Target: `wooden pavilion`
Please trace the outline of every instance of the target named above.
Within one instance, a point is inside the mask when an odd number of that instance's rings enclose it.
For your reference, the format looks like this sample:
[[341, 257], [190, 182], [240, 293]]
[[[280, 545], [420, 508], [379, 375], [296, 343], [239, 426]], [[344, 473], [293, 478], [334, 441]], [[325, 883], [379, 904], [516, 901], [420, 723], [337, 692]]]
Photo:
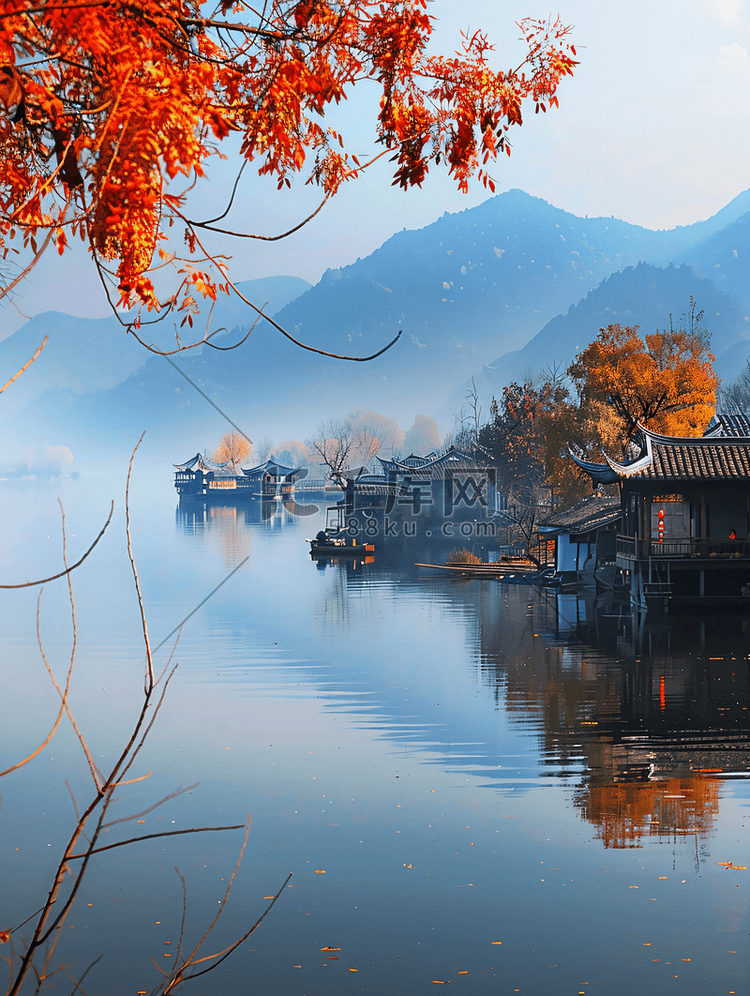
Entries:
[[619, 462], [605, 455], [605, 463], [588, 462], [574, 455], [573, 459], [591, 478], [595, 486], [614, 484], [619, 485], [622, 523], [617, 539], [616, 563], [627, 575], [633, 600], [643, 605], [648, 596], [706, 601], [733, 599], [750, 601], [750, 424], [744, 414], [715, 416], [703, 437], [668, 437], [639, 426], [628, 458]]

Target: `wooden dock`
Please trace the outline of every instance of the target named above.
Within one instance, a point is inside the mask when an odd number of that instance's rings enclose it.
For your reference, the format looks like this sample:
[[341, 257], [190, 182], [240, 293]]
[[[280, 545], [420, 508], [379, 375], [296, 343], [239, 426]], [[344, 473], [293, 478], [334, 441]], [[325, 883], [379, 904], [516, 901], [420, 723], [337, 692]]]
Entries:
[[494, 563], [468, 564], [443, 564], [437, 565], [433, 564], [415, 563], [417, 567], [430, 569], [464, 577], [477, 577], [500, 578], [513, 574], [533, 574], [540, 571], [540, 566], [531, 561], [502, 561]]

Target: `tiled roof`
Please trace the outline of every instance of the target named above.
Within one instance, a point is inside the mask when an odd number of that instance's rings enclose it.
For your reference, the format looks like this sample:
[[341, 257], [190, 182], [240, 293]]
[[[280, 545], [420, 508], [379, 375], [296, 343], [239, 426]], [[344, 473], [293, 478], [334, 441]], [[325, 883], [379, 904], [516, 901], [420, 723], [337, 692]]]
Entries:
[[750, 414], [737, 408], [733, 413], [715, 413], [704, 433], [704, 437], [750, 437]]
[[279, 464], [272, 456], [263, 463], [251, 468], [242, 468], [242, 473], [249, 477], [259, 477], [266, 473], [276, 477], [287, 477], [292, 474], [298, 473], [300, 468], [294, 468]]
[[215, 476], [235, 476], [231, 470], [228, 462], [222, 463], [217, 463], [209, 458], [206, 454], [197, 453], [192, 459], [182, 464], [174, 465], [177, 471], [187, 472], [190, 471], [196, 473], [200, 471], [207, 473], [213, 472]]
[[574, 458], [580, 467], [591, 475], [594, 480], [609, 480], [608, 470], [616, 479], [639, 478], [670, 481], [703, 481], [729, 480], [750, 482], [750, 436], [671, 437], [659, 435], [640, 426], [637, 440], [641, 450], [628, 462], [616, 461], [605, 455], [606, 464], [594, 464]]
[[573, 534], [589, 532], [593, 530], [617, 521], [621, 514], [621, 506], [619, 497], [592, 497], [583, 500], [569, 508], [555, 513], [547, 518], [542, 524], [539, 531], [544, 534], [564, 532]]
[[657, 442], [652, 443], [653, 456], [651, 466], [643, 471], [642, 476], [650, 478], [687, 480], [731, 480], [744, 479], [750, 481], [750, 439], [740, 437], [710, 438], [693, 441], [668, 444]]

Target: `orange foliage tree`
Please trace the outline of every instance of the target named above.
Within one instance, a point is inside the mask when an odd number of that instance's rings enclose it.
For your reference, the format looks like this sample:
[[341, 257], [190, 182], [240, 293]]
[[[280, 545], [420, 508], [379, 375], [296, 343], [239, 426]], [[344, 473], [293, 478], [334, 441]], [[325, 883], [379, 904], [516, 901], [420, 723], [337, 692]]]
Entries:
[[[373, 138], [380, 148], [395, 164], [394, 185], [421, 185], [431, 164], [443, 162], [463, 192], [473, 175], [494, 190], [486, 164], [508, 149], [507, 131], [522, 122], [522, 104], [530, 100], [538, 111], [557, 104], [557, 85], [576, 66], [568, 28], [558, 21], [523, 20], [519, 25], [527, 48], [522, 64], [506, 73], [490, 68], [491, 47], [481, 31], [463, 40], [462, 50], [450, 57], [427, 54], [433, 24], [425, 0], [270, 0], [257, 9], [239, 0], [72, 0], [46, 4], [31, 0], [0, 0], [0, 251], [7, 254], [14, 235], [37, 257], [52, 240], [61, 254], [73, 236], [86, 241], [115, 307], [138, 309], [139, 318], [125, 322], [131, 330], [139, 328], [142, 306], [162, 316], [179, 310], [190, 326], [199, 300], [233, 289], [224, 257], [211, 256], [200, 242], [203, 230], [264, 239], [281, 237], [234, 231], [224, 221], [238, 188], [236, 184], [225, 212], [211, 222], [190, 218], [188, 192], [204, 177], [208, 160], [226, 155], [222, 144], [235, 135], [243, 169], [250, 161], [281, 188], [299, 176], [321, 188], [322, 203], [366, 169], [330, 123], [332, 111], [363, 79], [375, 83], [381, 96]], [[173, 266], [178, 279], [166, 295], [156, 292], [154, 271]]]
[[695, 299], [691, 297], [690, 311], [675, 327], [640, 338], [638, 326], [630, 327], [614, 324], [601, 329], [598, 338], [577, 357], [567, 372], [577, 387], [583, 414], [595, 412], [594, 422], [599, 423], [613, 416], [622, 439], [631, 439], [638, 423], [664, 435], [697, 436], [703, 432], [713, 412], [718, 381], [713, 369], [709, 335], [701, 325], [703, 313], [696, 311]]
[[492, 453], [497, 469], [500, 488], [513, 498], [519, 507], [571, 503], [588, 491], [586, 485], [568, 455], [568, 446], [581, 444], [580, 413], [556, 370], [550, 370], [536, 383], [527, 379], [521, 384], [514, 382], [504, 388], [500, 401], [493, 399], [490, 409], [490, 421], [480, 430], [480, 442]]
[[235, 430], [224, 433], [219, 445], [214, 453], [214, 460], [219, 463], [229, 462], [232, 470], [236, 471], [238, 467], [249, 455], [251, 447], [251, 441], [245, 436]]

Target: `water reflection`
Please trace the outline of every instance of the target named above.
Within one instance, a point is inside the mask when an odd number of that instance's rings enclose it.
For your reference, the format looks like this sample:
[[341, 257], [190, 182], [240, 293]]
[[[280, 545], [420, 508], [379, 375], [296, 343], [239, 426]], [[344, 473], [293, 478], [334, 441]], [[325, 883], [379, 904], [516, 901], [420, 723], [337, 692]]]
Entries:
[[[332, 678], [325, 693], [332, 710], [353, 709], [362, 717], [362, 694], [367, 698], [368, 725], [402, 744], [407, 741], [439, 757], [442, 764], [472, 772], [494, 789], [527, 791], [555, 779], [567, 787], [575, 807], [607, 849], [641, 846], [644, 837], [696, 836], [696, 852], [713, 831], [718, 810], [721, 779], [746, 776], [750, 770], [750, 718], [748, 714], [747, 617], [737, 614], [641, 617], [610, 592], [563, 593], [488, 580], [443, 579], [416, 566], [446, 559], [451, 540], [400, 537], [379, 545], [373, 562], [329, 559], [307, 564], [307, 569], [328, 579], [319, 597], [316, 626], [320, 637], [331, 641], [343, 663], [357, 666], [357, 706], [351, 699], [351, 683]], [[407, 611], [416, 630], [419, 605], [461, 621], [469, 665], [495, 705], [523, 736], [535, 736], [540, 747], [536, 763], [510, 764], [488, 718], [472, 714], [448, 714], [432, 706], [412, 667], [403, 682], [418, 693], [409, 700], [419, 708], [405, 725], [405, 711], [395, 703], [400, 690], [384, 681], [381, 658], [385, 629], [373, 638], [371, 619], [378, 618], [381, 631], [389, 614]], [[218, 540], [229, 565], [249, 554], [252, 532], [296, 528], [294, 542], [302, 546], [299, 517], [277, 501], [269, 512], [258, 502], [245, 506], [178, 510], [178, 522], [184, 530]], [[425, 654], [434, 654], [433, 636], [425, 632]]]
[[[261, 900], [293, 870], [293, 887], [263, 924], [256, 950], [240, 949], [230, 974], [212, 977], [211, 992], [235, 994], [239, 974], [270, 995], [298, 991], [318, 996], [359, 988], [369, 993], [426, 993], [435, 980], [467, 981], [472, 995], [494, 991], [501, 976], [509, 992], [580, 992], [596, 982], [610, 994], [663, 991], [680, 972], [680, 992], [740, 991], [749, 928], [743, 871], [728, 870], [730, 861], [747, 863], [742, 852], [748, 752], [746, 620], [735, 615], [633, 619], [627, 606], [587, 595], [564, 597], [522, 585], [437, 578], [415, 565], [445, 558], [439, 545], [400, 539], [377, 549], [373, 564], [311, 562], [305, 541], [319, 526], [282, 508], [266, 516], [253, 505], [178, 510], [175, 530], [171, 503], [142, 514], [135, 535], [155, 642], [191, 613], [178, 649], [180, 667], [142, 769], [154, 768], [154, 782], [137, 783], [145, 801], [201, 779], [201, 790], [173, 799], [167, 818], [180, 827], [253, 821], [249, 852], [226, 924], [230, 939], [242, 933]], [[149, 969], [156, 923], [178, 936], [182, 896], [168, 885], [175, 863], [187, 875], [191, 915], [213, 914], [237, 856], [234, 840], [198, 842], [186, 835], [135, 853], [123, 848], [91, 886], [70, 942], [92, 949], [91, 961], [118, 939], [103, 974], [130, 981], [137, 958]], [[73, 704], [103, 754], [117, 748], [116, 722], [126, 713], [142, 646], [125, 643], [126, 625], [112, 631], [112, 605], [137, 610], [108, 580], [113, 564], [91, 559], [75, 579], [81, 607], [81, 680]], [[21, 922], [47, 887], [39, 857], [49, 856], [51, 800], [65, 814], [73, 749], [61, 738], [24, 776], [3, 785], [3, 828], [17, 861], [2, 884], [15, 903], [7, 923]], [[5, 698], [14, 705], [4, 722], [0, 747], [14, 751], [29, 739], [30, 720], [46, 714], [34, 648], [34, 599], [19, 596], [6, 626]], [[42, 622], [52, 644], [69, 623], [67, 603], [56, 609], [51, 590]], [[148, 987], [139, 985], [91, 984], [91, 992], [125, 993]], [[321, 956], [325, 944], [343, 948], [340, 962]], [[66, 637], [54, 657], [70, 653]]]
[[704, 839], [711, 833], [718, 809], [719, 785], [716, 777], [746, 777], [750, 767], [750, 729], [746, 643], [747, 617], [728, 613], [701, 617], [676, 615], [644, 620], [633, 616], [626, 605], [596, 599], [593, 591], [578, 595], [542, 595], [539, 610], [540, 639], [528, 629], [536, 627], [533, 602], [529, 602], [521, 635], [523, 654], [505, 654], [499, 629], [505, 620], [482, 621], [483, 679], [496, 695], [505, 687], [505, 708], [519, 717], [538, 716], [542, 727], [542, 749], [548, 762], [565, 770], [582, 765], [584, 774], [574, 792], [575, 804], [607, 847], [636, 847], [644, 835], [694, 834]]

